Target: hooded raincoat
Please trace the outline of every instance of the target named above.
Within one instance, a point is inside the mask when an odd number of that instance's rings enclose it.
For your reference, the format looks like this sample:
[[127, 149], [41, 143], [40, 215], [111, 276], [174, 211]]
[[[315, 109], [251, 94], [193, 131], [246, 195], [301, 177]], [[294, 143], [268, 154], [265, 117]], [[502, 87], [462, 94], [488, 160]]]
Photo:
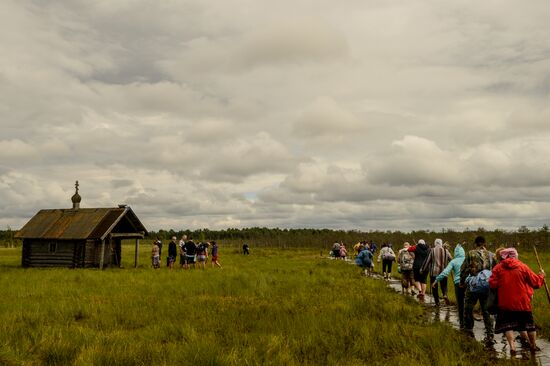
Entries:
[[458, 285], [460, 281], [460, 270], [463, 263], [465, 259], [465, 251], [461, 245], [456, 245], [454, 252], [454, 257], [443, 270], [436, 278], [437, 281], [440, 281], [449, 276], [452, 271], [453, 274], [453, 281], [455, 285]]
[[515, 258], [507, 258], [494, 267], [489, 282], [490, 288], [498, 290], [498, 305], [499, 309], [509, 311], [532, 311], [531, 302], [534, 290], [541, 287], [543, 283], [544, 275], [536, 275], [527, 265]]

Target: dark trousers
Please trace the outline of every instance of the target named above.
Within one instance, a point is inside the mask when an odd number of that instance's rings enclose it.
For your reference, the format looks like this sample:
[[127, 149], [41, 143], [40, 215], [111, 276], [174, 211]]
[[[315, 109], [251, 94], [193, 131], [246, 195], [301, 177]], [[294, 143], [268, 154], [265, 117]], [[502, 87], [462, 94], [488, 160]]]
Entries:
[[390, 274], [391, 272], [392, 266], [392, 262], [394, 261], [388, 260], [383, 259], [382, 262], [382, 272]]
[[443, 297], [447, 297], [448, 293], [448, 278], [443, 278], [440, 282], [439, 280], [439, 284], [441, 288], [441, 292]]
[[459, 284], [455, 284], [455, 295], [457, 303], [458, 314], [459, 318], [459, 324], [461, 329], [463, 329], [465, 325], [464, 320], [464, 306], [465, 288], [460, 287]]
[[435, 287], [433, 287], [432, 291], [432, 295], [434, 299], [435, 304], [438, 305], [440, 301], [439, 300], [439, 286], [441, 286], [441, 290], [443, 297], [447, 297], [447, 278], [445, 278], [438, 282], [436, 282], [436, 276], [430, 276], [430, 282], [431, 284], [436, 283]]
[[474, 293], [468, 290], [465, 291], [464, 310], [464, 315], [465, 329], [470, 331], [473, 330], [474, 324], [473, 311], [476, 304], [479, 301], [483, 317], [486, 333], [487, 336], [492, 336], [494, 332], [493, 329], [493, 322], [491, 317], [487, 309], [487, 300], [488, 294], [482, 295]]

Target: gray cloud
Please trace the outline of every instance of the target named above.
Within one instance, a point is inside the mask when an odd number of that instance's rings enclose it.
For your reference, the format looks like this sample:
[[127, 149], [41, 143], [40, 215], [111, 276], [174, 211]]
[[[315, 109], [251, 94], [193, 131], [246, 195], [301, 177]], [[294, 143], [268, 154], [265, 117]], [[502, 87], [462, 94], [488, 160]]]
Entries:
[[321, 138], [327, 143], [347, 137], [354, 133], [365, 132], [365, 127], [353, 114], [339, 106], [332, 98], [322, 97], [314, 101], [311, 105], [307, 106], [299, 118], [294, 125], [294, 132], [299, 136], [305, 138]]
[[345, 38], [329, 24], [325, 23], [314, 18], [279, 19], [276, 23], [270, 24], [251, 34], [245, 39], [238, 54], [242, 56], [236, 58], [246, 67], [254, 67], [273, 64], [302, 62], [306, 61], [313, 62], [333, 59], [347, 56], [348, 50]]
[[550, 167], [548, 163], [550, 131], [548, 100], [550, 55], [547, 1], [535, 0], [527, 7], [511, 0], [495, 4], [470, 1], [463, 3], [429, 1], [421, 4], [353, 1], [343, 6], [327, 0], [318, 1], [313, 9], [308, 3], [238, 0], [233, 2], [189, 1], [182, 3], [57, 1], [48, 3], [7, 1], [0, 3], [0, 53], [0, 226], [19, 227], [40, 208], [69, 207], [75, 179], [80, 181], [83, 208], [128, 203], [151, 229], [244, 226], [325, 227], [357, 229], [389, 229], [541, 226], [548, 218]]

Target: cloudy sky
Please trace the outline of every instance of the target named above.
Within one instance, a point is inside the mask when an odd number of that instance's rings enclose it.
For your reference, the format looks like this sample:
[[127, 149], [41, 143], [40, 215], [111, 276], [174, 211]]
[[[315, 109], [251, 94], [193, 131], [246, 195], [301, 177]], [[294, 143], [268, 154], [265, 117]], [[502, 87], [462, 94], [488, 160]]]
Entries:
[[155, 1], [106, 0], [36, 1], [2, 0], [0, 10], [0, 228], [19, 228], [41, 208], [69, 208], [75, 180], [80, 180], [81, 207], [109, 207], [129, 203], [148, 229], [222, 228], [259, 226], [278, 227], [318, 227], [352, 229], [438, 229], [539, 227], [550, 222], [550, 3], [546, 0], [516, 1], [306, 0], [207, 0]]

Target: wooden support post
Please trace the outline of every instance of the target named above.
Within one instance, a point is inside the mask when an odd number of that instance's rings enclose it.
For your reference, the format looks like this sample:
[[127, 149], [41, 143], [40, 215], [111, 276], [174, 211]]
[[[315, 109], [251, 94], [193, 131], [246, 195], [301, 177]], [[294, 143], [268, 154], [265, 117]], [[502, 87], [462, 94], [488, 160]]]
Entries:
[[138, 261], [139, 245], [139, 240], [140, 239], [136, 238], [135, 251], [135, 267], [136, 269], [138, 265]]
[[105, 239], [102, 240], [101, 251], [100, 263], [99, 266], [100, 270], [103, 270], [104, 263], [105, 245]]

